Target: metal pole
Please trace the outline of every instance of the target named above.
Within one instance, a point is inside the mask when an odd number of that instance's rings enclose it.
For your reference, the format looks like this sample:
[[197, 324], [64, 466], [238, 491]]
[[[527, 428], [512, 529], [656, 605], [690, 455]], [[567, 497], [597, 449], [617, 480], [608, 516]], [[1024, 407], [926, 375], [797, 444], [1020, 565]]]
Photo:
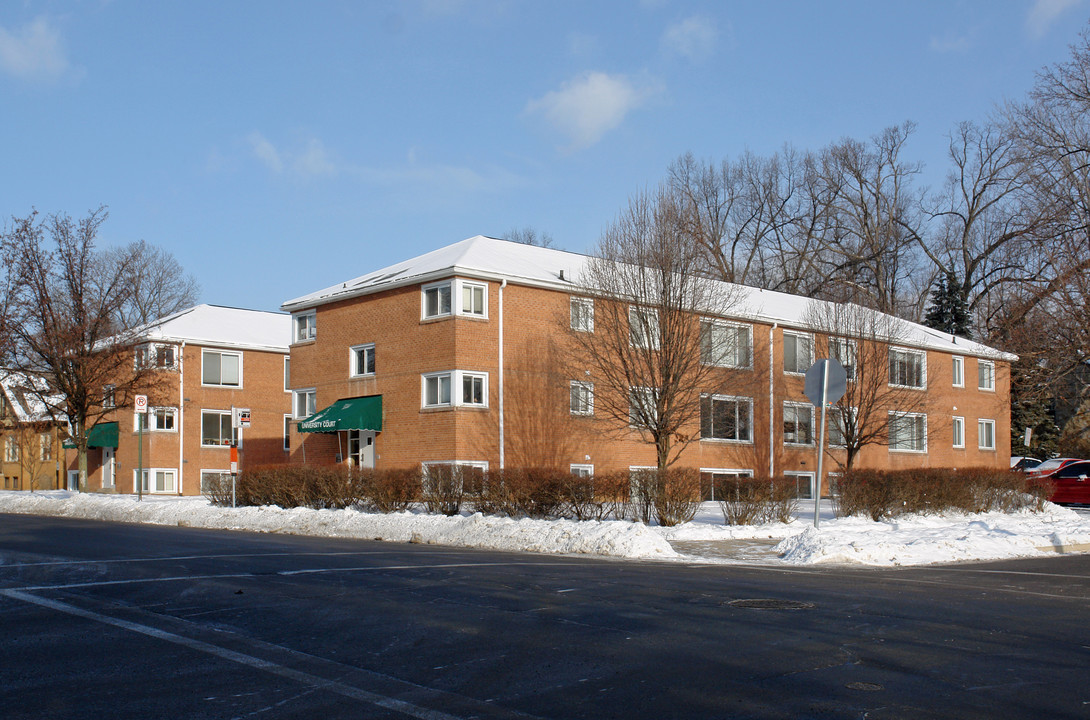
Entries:
[[814, 527], [818, 529], [820, 508], [823, 466], [824, 444], [825, 436], [826, 414], [829, 360], [824, 360], [821, 399], [821, 423], [819, 433], [817, 476], [815, 482], [814, 500], [815, 504], [814, 513]]
[[142, 501], [143, 471], [143, 461], [142, 457], [143, 443], [143, 435], [145, 413], [138, 413], [138, 472], [137, 477], [138, 501]]

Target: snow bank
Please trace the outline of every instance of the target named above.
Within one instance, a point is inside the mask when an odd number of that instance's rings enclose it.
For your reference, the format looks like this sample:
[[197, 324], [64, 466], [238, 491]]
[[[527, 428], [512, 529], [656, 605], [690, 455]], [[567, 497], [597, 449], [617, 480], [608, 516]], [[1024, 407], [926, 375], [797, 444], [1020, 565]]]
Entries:
[[[821, 563], [848, 563], [881, 566], [911, 565], [1033, 556], [1055, 551], [1090, 551], [1090, 515], [1049, 504], [1041, 514], [1032, 512], [907, 516], [876, 523], [865, 518], [835, 518], [828, 502], [822, 501], [820, 528], [813, 528], [813, 502], [802, 501], [793, 522], [754, 526], [726, 526], [715, 504], [706, 502], [694, 521], [674, 528], [649, 527], [632, 522], [511, 519], [480, 515], [449, 517], [410, 512], [377, 514], [348, 510], [283, 509], [278, 507], [219, 508], [202, 498], [149, 496], [139, 503], [133, 496], [68, 493], [61, 491], [31, 493], [0, 491], [0, 512], [58, 516], [87, 519], [305, 535], [423, 543], [497, 550], [590, 555], [643, 559], [807, 565]], [[677, 552], [670, 543], [683, 547], [686, 554]], [[745, 551], [732, 553], [732, 543]]]
[[479, 514], [451, 517], [413, 513], [378, 514], [347, 510], [284, 509], [273, 506], [233, 508], [214, 507], [204, 498], [147, 496], [142, 502], [131, 496], [69, 493], [65, 491], [35, 492], [0, 492], [0, 512], [56, 516], [98, 520], [320, 536], [423, 543], [511, 551], [581, 554], [648, 559], [666, 559], [679, 557], [660, 533], [640, 524], [614, 521], [600, 522], [551, 521], [492, 517]]

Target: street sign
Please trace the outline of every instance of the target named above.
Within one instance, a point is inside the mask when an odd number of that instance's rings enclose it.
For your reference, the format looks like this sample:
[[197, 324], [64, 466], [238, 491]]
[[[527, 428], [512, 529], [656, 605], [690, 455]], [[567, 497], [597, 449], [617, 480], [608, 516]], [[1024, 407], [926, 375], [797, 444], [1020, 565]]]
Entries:
[[826, 421], [826, 408], [842, 398], [847, 388], [847, 380], [846, 371], [837, 359], [823, 359], [818, 361], [807, 370], [805, 377], [804, 392], [814, 406], [820, 408], [820, 427], [818, 448], [818, 461], [814, 499], [814, 528], [819, 527], [819, 508], [820, 510]]
[[250, 427], [251, 417], [251, 410], [248, 408], [233, 408], [233, 426], [236, 428], [246, 428]]
[[814, 363], [805, 374], [805, 381], [804, 392], [814, 406], [819, 407], [824, 403], [835, 403], [842, 398], [846, 390], [847, 377], [845, 369], [837, 359], [822, 359]]
[[146, 395], [135, 395], [135, 413], [146, 413], [148, 408], [148, 399]]

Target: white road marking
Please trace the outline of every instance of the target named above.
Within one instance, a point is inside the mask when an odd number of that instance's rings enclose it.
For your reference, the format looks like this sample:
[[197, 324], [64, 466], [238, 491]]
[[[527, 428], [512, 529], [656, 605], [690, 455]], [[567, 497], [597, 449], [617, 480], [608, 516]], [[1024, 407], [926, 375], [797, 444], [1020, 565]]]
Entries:
[[273, 662], [208, 643], [161, 630], [145, 625], [111, 617], [18, 590], [0, 590], [0, 594], [14, 599], [120, 628], [179, 645], [249, 667], [267, 672], [302, 683], [310, 687], [324, 690], [423, 720], [465, 720], [458, 716], [421, 707], [412, 703], [381, 695], [283, 666]]

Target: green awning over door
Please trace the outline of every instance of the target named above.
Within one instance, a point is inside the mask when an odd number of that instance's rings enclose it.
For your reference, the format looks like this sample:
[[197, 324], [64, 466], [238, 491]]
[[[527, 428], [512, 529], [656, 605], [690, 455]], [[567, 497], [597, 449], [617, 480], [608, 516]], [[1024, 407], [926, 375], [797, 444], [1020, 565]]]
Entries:
[[[87, 447], [106, 447], [117, 448], [119, 445], [119, 426], [118, 422], [106, 422], [93, 426], [88, 433]], [[62, 442], [63, 448], [72, 449], [76, 448], [75, 444], [71, 439]]]
[[371, 396], [339, 400], [297, 424], [299, 432], [316, 432], [329, 433], [350, 430], [363, 430], [379, 432], [382, 428], [382, 395]]

